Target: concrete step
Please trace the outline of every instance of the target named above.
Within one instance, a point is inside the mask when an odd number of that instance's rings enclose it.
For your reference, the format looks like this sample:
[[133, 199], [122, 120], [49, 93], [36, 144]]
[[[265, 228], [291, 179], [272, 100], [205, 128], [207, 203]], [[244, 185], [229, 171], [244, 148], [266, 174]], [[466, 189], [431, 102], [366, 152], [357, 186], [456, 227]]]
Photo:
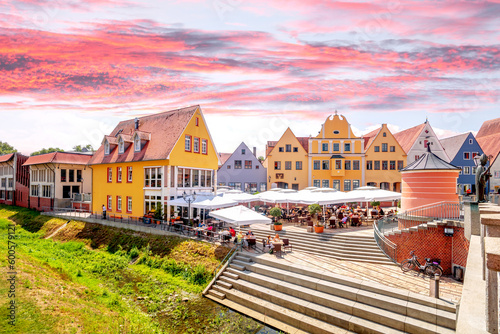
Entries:
[[236, 274], [232, 273], [227, 270], [222, 273], [223, 276], [226, 276], [232, 279], [239, 279], [239, 276]]
[[233, 287], [232, 284], [222, 280], [218, 280], [217, 283], [219, 285], [220, 285], [226, 289], [230, 290]]
[[213, 289], [211, 289], [207, 292], [211, 295], [221, 300], [225, 298], [226, 296], [225, 294], [220, 292]]
[[229, 265], [229, 267], [236, 269], [240, 271], [246, 270], [245, 269], [245, 265], [242, 265], [241, 262], [239, 264], [238, 261], [233, 260]]
[[265, 237], [269, 235], [274, 236], [275, 234], [279, 234], [281, 238], [285, 237], [290, 238], [305, 238], [311, 240], [325, 242], [340, 242], [345, 241], [351, 243], [355, 243], [355, 242], [367, 244], [371, 244], [375, 243], [373, 236], [354, 236], [350, 235], [330, 234], [326, 233], [322, 234], [314, 234], [302, 232], [284, 231], [278, 231], [252, 230], [253, 234]]
[[234, 259], [244, 262], [251, 262], [251, 258], [246, 257], [242, 255], [240, 254], [242, 253], [238, 253], [238, 255], [234, 257], [236, 258]]

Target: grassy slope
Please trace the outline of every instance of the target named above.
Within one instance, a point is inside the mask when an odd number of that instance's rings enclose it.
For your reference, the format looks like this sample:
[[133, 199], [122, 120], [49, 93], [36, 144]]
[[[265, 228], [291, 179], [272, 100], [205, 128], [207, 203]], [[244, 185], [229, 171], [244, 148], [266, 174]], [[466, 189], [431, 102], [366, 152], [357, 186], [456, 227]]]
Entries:
[[[3, 278], [0, 282], [0, 333], [252, 333], [261, 326], [225, 309], [199, 296], [202, 289], [211, 278], [210, 274], [227, 252], [226, 248], [190, 241], [185, 241], [177, 237], [167, 238], [106, 227], [98, 225], [71, 221], [51, 239], [44, 239], [67, 221], [41, 216], [30, 210], [0, 205], [0, 253], [7, 254], [7, 226], [12, 219], [18, 224], [16, 232], [17, 252], [16, 269], [18, 273], [16, 302], [20, 305], [17, 311], [17, 325], [13, 327], [4, 323], [7, 315], [7, 282]], [[0, 260], [0, 277], [6, 277], [7, 267], [6, 255], [1, 255]]]

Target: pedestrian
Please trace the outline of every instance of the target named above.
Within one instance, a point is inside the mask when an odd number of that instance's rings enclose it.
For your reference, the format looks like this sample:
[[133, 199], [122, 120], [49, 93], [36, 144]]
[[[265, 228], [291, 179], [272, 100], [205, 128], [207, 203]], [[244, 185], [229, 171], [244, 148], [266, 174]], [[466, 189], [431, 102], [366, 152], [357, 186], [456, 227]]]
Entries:
[[103, 216], [101, 217], [104, 219], [106, 219], [106, 206], [104, 205], [102, 205]]

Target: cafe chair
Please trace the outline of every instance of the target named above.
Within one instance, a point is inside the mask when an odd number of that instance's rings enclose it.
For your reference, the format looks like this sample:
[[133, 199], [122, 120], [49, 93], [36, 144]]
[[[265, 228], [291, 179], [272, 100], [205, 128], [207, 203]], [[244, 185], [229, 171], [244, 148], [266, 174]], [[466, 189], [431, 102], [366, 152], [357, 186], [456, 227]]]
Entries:
[[291, 252], [292, 250], [292, 246], [289, 242], [289, 239], [288, 238], [284, 238], [282, 239], [283, 243], [283, 250], [285, 253], [288, 248]]

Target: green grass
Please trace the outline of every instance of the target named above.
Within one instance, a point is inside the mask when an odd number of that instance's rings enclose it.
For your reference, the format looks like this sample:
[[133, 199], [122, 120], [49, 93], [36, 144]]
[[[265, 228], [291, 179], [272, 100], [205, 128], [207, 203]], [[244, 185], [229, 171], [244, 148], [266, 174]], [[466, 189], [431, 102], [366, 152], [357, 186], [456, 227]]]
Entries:
[[0, 276], [6, 278], [7, 266], [7, 227], [12, 221], [16, 221], [16, 263], [17, 277], [16, 300], [18, 306], [16, 327], [6, 324], [8, 282], [4, 279], [0, 280], [0, 333], [253, 333], [263, 326], [201, 297], [201, 292], [211, 279], [213, 269], [227, 252], [212, 245], [179, 239], [153, 236], [79, 222], [71, 222], [53, 238], [62, 240], [44, 239], [67, 221], [43, 216], [31, 210], [0, 205], [0, 255]]

